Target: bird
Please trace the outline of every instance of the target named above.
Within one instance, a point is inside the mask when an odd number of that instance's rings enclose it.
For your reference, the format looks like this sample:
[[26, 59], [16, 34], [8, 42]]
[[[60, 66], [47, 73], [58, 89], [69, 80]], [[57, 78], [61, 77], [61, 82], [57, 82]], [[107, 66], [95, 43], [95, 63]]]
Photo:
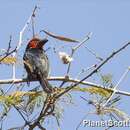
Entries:
[[49, 74], [50, 67], [48, 58], [46, 54], [45, 53], [44, 46], [48, 41], [48, 39], [46, 38], [42, 39], [34, 37], [35, 38], [33, 38], [29, 41], [27, 45], [24, 53], [23, 58], [24, 67], [27, 73], [27, 77], [28, 81], [37, 79], [45, 92], [47, 93], [51, 93], [52, 91], [52, 87], [50, 83], [48, 82], [47, 78]]

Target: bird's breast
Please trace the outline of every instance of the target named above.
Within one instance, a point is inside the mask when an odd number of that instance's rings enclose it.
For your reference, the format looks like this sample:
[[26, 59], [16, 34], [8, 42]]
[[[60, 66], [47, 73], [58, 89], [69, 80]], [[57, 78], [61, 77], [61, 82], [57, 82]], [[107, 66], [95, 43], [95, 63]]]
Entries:
[[41, 73], [44, 77], [48, 77], [50, 65], [49, 67], [49, 61], [47, 55], [42, 51], [44, 50], [32, 49], [28, 49], [30, 50], [26, 51], [25, 56], [25, 58], [27, 58], [29, 63], [32, 67], [33, 69], [33, 73]]

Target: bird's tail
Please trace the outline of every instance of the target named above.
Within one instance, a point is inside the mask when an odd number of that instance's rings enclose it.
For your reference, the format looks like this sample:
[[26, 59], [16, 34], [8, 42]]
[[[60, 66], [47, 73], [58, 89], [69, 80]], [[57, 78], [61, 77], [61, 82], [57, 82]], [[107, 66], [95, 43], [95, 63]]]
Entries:
[[41, 75], [38, 76], [39, 80], [39, 81], [43, 89], [46, 93], [52, 93], [52, 86], [48, 81], [48, 80]]

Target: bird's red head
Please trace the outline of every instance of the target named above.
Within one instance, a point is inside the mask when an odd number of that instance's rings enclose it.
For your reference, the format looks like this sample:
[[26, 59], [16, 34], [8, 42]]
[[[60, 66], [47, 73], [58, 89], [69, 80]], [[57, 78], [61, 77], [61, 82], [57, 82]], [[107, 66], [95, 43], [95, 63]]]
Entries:
[[27, 49], [32, 48], [43, 49], [43, 47], [48, 40], [46, 38], [44, 39], [34, 38], [30, 40], [27, 46]]

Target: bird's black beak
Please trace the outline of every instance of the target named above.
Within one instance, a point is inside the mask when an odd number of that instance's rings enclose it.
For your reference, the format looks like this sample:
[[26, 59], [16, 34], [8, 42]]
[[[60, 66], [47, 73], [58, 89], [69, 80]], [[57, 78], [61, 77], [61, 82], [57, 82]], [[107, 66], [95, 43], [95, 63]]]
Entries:
[[49, 40], [45, 38], [41, 40], [38, 42], [41, 44], [43, 44], [43, 47], [48, 41]]
[[37, 48], [43, 48], [43, 47], [48, 41], [49, 40], [45, 38], [41, 40], [40, 40], [37, 45]]

